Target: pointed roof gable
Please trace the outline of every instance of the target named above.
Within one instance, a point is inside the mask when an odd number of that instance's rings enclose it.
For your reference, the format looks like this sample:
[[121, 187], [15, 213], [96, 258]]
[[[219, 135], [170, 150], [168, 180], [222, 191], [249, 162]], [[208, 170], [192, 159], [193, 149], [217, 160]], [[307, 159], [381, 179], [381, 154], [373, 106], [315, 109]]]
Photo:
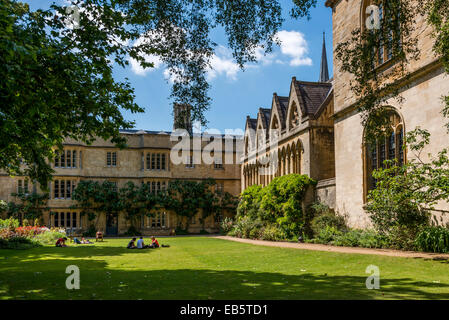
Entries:
[[[281, 124], [281, 129], [284, 129], [286, 126], [286, 119], [287, 111], [288, 107], [289, 97], [279, 96], [275, 93], [273, 93], [273, 98], [272, 109], [276, 107], [276, 113], [278, 114], [279, 120]], [[273, 114], [273, 110], [271, 113]]]
[[257, 123], [257, 119], [250, 118], [250, 116], [247, 116], [246, 121], [246, 123], [245, 132], [247, 128], [249, 128], [255, 130], [256, 130]]
[[295, 77], [292, 80], [296, 94], [297, 94], [303, 116], [310, 115], [315, 115], [324, 101], [325, 101], [329, 94], [332, 88], [332, 83], [327, 82], [327, 83], [310, 82], [302, 81], [297, 81]]
[[268, 129], [270, 124], [271, 114], [271, 109], [263, 108], [259, 108], [259, 114], [261, 118], [263, 126], [264, 129]]

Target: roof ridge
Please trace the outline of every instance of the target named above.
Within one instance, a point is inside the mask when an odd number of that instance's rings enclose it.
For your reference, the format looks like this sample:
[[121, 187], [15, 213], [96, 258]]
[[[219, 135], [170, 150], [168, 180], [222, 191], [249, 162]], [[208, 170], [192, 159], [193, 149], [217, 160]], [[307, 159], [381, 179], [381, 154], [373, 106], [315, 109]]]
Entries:
[[332, 86], [332, 83], [328, 82], [316, 82], [306, 81], [296, 80], [297, 83], [302, 84], [310, 84], [322, 86]]

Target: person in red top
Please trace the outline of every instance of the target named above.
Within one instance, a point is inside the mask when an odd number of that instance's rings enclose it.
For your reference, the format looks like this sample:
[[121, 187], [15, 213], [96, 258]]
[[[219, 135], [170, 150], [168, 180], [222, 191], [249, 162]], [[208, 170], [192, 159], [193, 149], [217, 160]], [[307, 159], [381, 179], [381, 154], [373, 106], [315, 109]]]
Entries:
[[151, 236], [152, 242], [151, 247], [154, 248], [158, 248], [159, 246], [159, 244], [157, 240], [153, 235], [152, 238]]
[[67, 247], [67, 244], [66, 246], [65, 241], [68, 239], [65, 237], [61, 238], [59, 238], [56, 243], [56, 247]]

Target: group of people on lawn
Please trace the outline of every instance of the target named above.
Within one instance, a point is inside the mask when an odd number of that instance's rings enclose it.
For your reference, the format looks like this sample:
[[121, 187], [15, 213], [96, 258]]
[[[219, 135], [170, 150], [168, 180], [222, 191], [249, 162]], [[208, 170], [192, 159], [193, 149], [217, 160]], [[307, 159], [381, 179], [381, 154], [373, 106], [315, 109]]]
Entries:
[[[68, 246], [64, 243], [68, 240], [67, 237], [61, 237], [63, 238], [59, 238], [56, 242], [56, 247], [66, 247]], [[78, 238], [74, 238], [73, 241], [76, 244], [93, 244], [93, 243], [83, 237], [82, 237], [80, 241]]]
[[[136, 243], [136, 237], [133, 237], [131, 241], [128, 243], [127, 248], [130, 249], [138, 249], [155, 248], [159, 248], [160, 246], [157, 239], [153, 236], [151, 238], [151, 244], [149, 245], [145, 245], [142, 235], [137, 242], [137, 246]], [[66, 236], [58, 239], [56, 243], [56, 247], [68, 247], [65, 243], [67, 240]], [[73, 242], [76, 244], [91, 244], [93, 243], [88, 240], [84, 239], [82, 236], [81, 240], [74, 238]]]
[[154, 236], [151, 237], [151, 241], [152, 241], [150, 245], [145, 245], [142, 235], [137, 241], [137, 245], [135, 244], [136, 240], [136, 237], [133, 237], [131, 241], [128, 244], [127, 248], [130, 249], [140, 249], [155, 248], [159, 248], [160, 246], [157, 240]]

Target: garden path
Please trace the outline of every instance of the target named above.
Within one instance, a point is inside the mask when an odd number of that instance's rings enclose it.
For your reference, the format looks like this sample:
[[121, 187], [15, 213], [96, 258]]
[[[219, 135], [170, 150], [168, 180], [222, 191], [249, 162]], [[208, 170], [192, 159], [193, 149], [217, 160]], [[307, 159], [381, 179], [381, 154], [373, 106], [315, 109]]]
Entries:
[[437, 260], [449, 260], [449, 254], [430, 253], [394, 250], [386, 249], [378, 249], [354, 247], [343, 247], [319, 244], [286, 242], [279, 242], [259, 240], [245, 239], [227, 236], [216, 236], [215, 238], [234, 241], [251, 244], [275, 247], [291, 248], [309, 250], [357, 254], [367, 254], [389, 256], [395, 257], [418, 258]]

